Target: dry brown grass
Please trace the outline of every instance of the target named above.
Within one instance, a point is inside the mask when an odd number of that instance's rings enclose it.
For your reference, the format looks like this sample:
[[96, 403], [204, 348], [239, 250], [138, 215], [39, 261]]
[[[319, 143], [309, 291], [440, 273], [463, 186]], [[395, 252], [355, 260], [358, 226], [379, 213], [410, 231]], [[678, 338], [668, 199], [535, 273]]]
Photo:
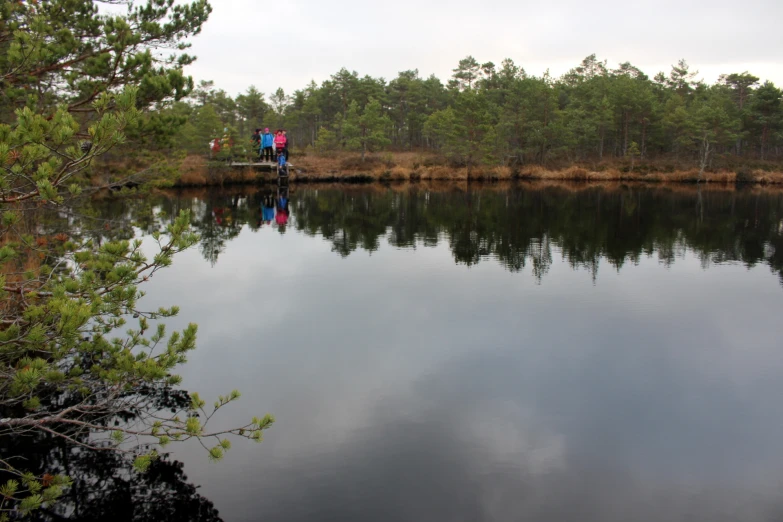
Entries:
[[463, 168], [457, 169], [442, 165], [433, 165], [435, 166], [423, 167], [422, 172], [422, 179], [437, 180], [468, 180], [467, 170]]
[[493, 178], [501, 180], [505, 180], [512, 179], [513, 175], [513, 171], [510, 167], [506, 166], [493, 167], [492, 172]]
[[205, 170], [190, 170], [182, 172], [178, 181], [178, 185], [193, 186], [207, 185], [207, 178], [205, 174]]
[[410, 179], [412, 171], [413, 172], [412, 168], [399, 166], [395, 166], [389, 171], [392, 179], [399, 180], [405, 180]]
[[335, 173], [339, 171], [340, 159], [336, 157], [306, 156], [299, 158], [292, 158], [292, 163], [299, 169], [311, 173]]
[[764, 184], [779, 184], [783, 183], [783, 172], [770, 172], [759, 170], [753, 170], [752, 173], [753, 181], [757, 183]]
[[[729, 170], [721, 170], [714, 172], [705, 172], [699, 181], [699, 169], [684, 169], [671, 172], [640, 172], [628, 171], [624, 172], [617, 168], [606, 168], [599, 171], [589, 170], [579, 166], [573, 166], [564, 169], [550, 170], [538, 165], [533, 165], [522, 168], [519, 174], [522, 179], [588, 181], [592, 182], [603, 181], [630, 181], [668, 183], [693, 183], [700, 182], [710, 184], [733, 184], [737, 182], [737, 173]], [[783, 172], [769, 172], [755, 169], [750, 175], [749, 182], [764, 184], [783, 184]]]
[[[693, 168], [674, 168], [670, 165], [663, 165], [660, 171], [647, 164], [632, 170], [620, 161], [603, 163], [591, 166], [574, 165], [563, 168], [549, 168], [539, 165], [527, 165], [517, 169], [506, 166], [485, 167], [480, 165], [469, 168], [450, 165], [446, 159], [437, 155], [415, 152], [368, 154], [364, 162], [357, 153], [338, 152], [328, 156], [300, 155], [293, 158], [292, 180], [313, 182], [358, 181], [414, 181], [437, 180], [445, 181], [490, 180], [494, 181], [516, 179], [573, 181], [594, 183], [599, 182], [628, 182], [683, 183], [734, 184], [738, 179], [737, 173], [729, 169], [707, 172], [699, 179], [698, 170]], [[182, 164], [181, 175], [177, 185], [184, 186], [205, 186], [252, 182], [274, 178], [273, 173], [262, 173], [249, 169], [243, 170], [209, 167], [203, 157], [188, 157]], [[783, 184], [783, 171], [745, 170], [740, 181], [761, 184]]]
[[202, 156], [191, 156], [184, 160], [180, 169], [180, 175], [174, 186], [186, 187], [197, 186], [217, 186], [221, 185], [250, 183], [267, 178], [271, 180], [275, 176], [270, 172], [256, 171], [252, 167], [242, 168], [235, 168], [221, 165], [215, 166], [209, 165]]
[[419, 164], [423, 163], [424, 157], [421, 153], [409, 152], [396, 152], [398, 153], [393, 153], [393, 157], [396, 164], [402, 166], [407, 167], [413, 169], [415, 164]]

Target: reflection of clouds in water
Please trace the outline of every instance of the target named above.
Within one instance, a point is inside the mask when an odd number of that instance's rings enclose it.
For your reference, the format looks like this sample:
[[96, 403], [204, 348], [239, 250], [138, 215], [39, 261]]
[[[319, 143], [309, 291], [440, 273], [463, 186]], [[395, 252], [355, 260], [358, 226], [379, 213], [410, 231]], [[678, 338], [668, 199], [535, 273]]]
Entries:
[[521, 468], [532, 474], [548, 473], [563, 467], [565, 458], [565, 437], [550, 432], [546, 425], [533, 412], [510, 400], [492, 399], [475, 404], [465, 420], [468, 428], [455, 427], [460, 437], [466, 445], [476, 444], [481, 447], [486, 459], [487, 472], [497, 465], [507, 465]]
[[[361, 423], [365, 429], [349, 429], [347, 439], [317, 456], [318, 462], [305, 458], [277, 463], [280, 467], [270, 471], [269, 503], [286, 506], [284, 520], [404, 520], [436, 519], [443, 520], [504, 520], [514, 512], [509, 510], [518, 485], [537, 482], [536, 477], [562, 470], [564, 463], [563, 437], [549, 432], [532, 412], [512, 401], [480, 395], [455, 400], [449, 395], [456, 384], [451, 373], [427, 376], [407, 391], [378, 400], [369, 411], [370, 416]], [[252, 520], [252, 514], [246, 513], [246, 520]]]
[[454, 264], [448, 245], [404, 251], [383, 244], [377, 253], [341, 258], [330, 251], [330, 242], [294, 233], [278, 236], [244, 230], [213, 269], [192, 251], [177, 259], [177, 270], [163, 272], [150, 290], [150, 301], [182, 303], [182, 320], [200, 323], [199, 347], [183, 370], [186, 385], [208, 397], [238, 387], [245, 397], [221, 419], [228, 426], [269, 410], [280, 420], [261, 446], [235, 444], [225, 463], [217, 465], [177, 447], [189, 473], [228, 520], [259, 520], [259, 513], [274, 520], [688, 520], [770, 520], [779, 510], [781, 427], [779, 363], [773, 316], [780, 304], [780, 290], [764, 267], [714, 266], [704, 273], [692, 252], [668, 270], [644, 256], [638, 265], [603, 271], [597, 285], [556, 257], [546, 284], [534, 286], [529, 274], [512, 274], [489, 262], [468, 269]]
[[[364, 429], [350, 430], [350, 436], [313, 457], [289, 460], [272, 457], [273, 466], [265, 472], [271, 477], [260, 486], [266, 497], [234, 507], [243, 513], [237, 520], [253, 520], [253, 510], [274, 511], [281, 520], [480, 520], [645, 521], [673, 520], [766, 521], [782, 510], [774, 481], [763, 487], [721, 486], [719, 481], [670, 482], [663, 477], [645, 477], [622, 461], [605, 454], [575, 453], [566, 447], [565, 437], [550, 430], [542, 416], [527, 406], [528, 398], [500, 399], [496, 388], [485, 386], [452, 396], [461, 377], [496, 372], [492, 365], [476, 368], [476, 360], [464, 359], [448, 365], [443, 372], [418, 381], [411, 390], [376, 402]], [[498, 360], [494, 362], [503, 367], [508, 361]]]

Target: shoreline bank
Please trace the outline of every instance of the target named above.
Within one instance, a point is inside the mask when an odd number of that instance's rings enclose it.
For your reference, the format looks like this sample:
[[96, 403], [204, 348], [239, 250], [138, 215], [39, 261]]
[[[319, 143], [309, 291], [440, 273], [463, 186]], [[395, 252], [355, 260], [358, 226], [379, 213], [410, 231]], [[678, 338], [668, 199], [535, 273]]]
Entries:
[[[601, 165], [597, 169], [574, 165], [563, 168], [546, 168], [539, 165], [528, 165], [513, 169], [509, 167], [456, 167], [432, 162], [430, 158], [399, 153], [396, 157], [384, 160], [374, 157], [365, 162], [335, 158], [309, 157], [293, 158], [289, 180], [301, 183], [355, 183], [445, 181], [510, 181], [514, 180], [586, 182], [590, 183], [611, 182], [636, 182], [662, 184], [684, 184], [731, 185], [738, 184], [761, 185], [783, 185], [783, 168], [771, 170], [758, 168], [739, 167], [734, 170], [725, 169], [706, 171], [700, 177], [698, 168], [675, 168], [668, 166], [665, 170], [649, 165], [637, 165], [635, 169], [620, 165]], [[275, 182], [277, 178], [274, 170], [245, 166], [236, 166], [191, 156], [184, 160], [179, 170], [179, 177], [173, 184], [178, 187], [192, 187]]]

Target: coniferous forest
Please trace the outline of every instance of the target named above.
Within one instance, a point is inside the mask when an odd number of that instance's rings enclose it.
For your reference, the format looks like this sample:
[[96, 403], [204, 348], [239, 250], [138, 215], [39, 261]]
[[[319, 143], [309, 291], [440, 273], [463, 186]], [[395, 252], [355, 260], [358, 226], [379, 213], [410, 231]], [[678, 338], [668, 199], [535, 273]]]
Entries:
[[188, 98], [172, 104], [156, 117], [184, 122], [171, 145], [195, 153], [203, 153], [210, 138], [221, 134], [226, 127], [234, 138], [248, 139], [255, 127], [286, 128], [295, 149], [321, 154], [342, 150], [366, 152], [415, 150], [440, 154], [456, 165], [559, 165], [616, 158], [674, 161], [695, 167], [714, 168], [750, 163], [761, 165], [783, 158], [783, 92], [773, 84], [747, 72], [728, 72], [714, 84], [703, 83], [685, 60], [652, 77], [627, 61], [614, 68], [592, 54], [561, 77], [527, 75], [525, 69], [507, 58], [501, 64], [481, 63], [471, 56], [461, 60], [446, 83], [434, 76], [422, 78], [416, 70], [402, 71], [392, 80], [363, 76], [343, 68], [319, 85], [313, 81], [299, 91], [265, 94], [252, 86], [235, 98], [203, 80]]

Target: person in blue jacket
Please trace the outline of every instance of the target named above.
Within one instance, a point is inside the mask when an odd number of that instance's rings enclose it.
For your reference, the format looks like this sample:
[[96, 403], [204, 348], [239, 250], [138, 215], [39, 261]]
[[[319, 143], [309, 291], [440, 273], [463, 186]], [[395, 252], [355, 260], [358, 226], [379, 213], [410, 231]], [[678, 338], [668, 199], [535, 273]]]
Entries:
[[263, 196], [262, 203], [262, 219], [263, 223], [267, 224], [271, 224], [274, 219], [275, 221], [275, 201], [273, 195], [269, 193]]
[[261, 142], [262, 149], [261, 160], [266, 161], [272, 162], [274, 158], [273, 148], [274, 136], [270, 133], [269, 128], [265, 128], [263, 133], [261, 136]]

